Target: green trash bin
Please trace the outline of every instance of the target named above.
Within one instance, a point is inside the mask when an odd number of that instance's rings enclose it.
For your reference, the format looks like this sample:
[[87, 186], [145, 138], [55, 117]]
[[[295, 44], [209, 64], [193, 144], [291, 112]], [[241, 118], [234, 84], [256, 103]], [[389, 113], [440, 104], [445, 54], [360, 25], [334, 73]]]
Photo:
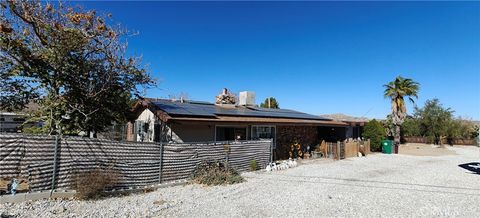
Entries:
[[383, 153], [390, 154], [392, 154], [393, 142], [392, 140], [382, 140], [382, 149]]

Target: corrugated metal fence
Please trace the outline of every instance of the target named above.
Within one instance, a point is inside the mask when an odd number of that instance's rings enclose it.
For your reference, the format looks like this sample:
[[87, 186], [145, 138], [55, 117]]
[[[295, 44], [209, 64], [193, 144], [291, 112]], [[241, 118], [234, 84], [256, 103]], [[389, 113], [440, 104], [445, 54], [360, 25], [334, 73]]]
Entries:
[[14, 134], [0, 134], [0, 179], [9, 179], [15, 177], [21, 177], [28, 180], [30, 191], [41, 191], [51, 189], [54, 167], [55, 169], [55, 189], [62, 190], [73, 189], [75, 174], [98, 168], [111, 168], [120, 173], [120, 181], [116, 188], [138, 188], [163, 182], [187, 179], [192, 173], [196, 165], [203, 160], [228, 160], [229, 164], [240, 171], [246, 171], [250, 169], [250, 161], [256, 160], [258, 168], [264, 168], [270, 160], [272, 142], [268, 140], [254, 141], [205, 143], [162, 144], [150, 143], [122, 142], [76, 137], [65, 137], [59, 141], [57, 152], [57, 160], [54, 166], [55, 144], [55, 137], [49, 136]]

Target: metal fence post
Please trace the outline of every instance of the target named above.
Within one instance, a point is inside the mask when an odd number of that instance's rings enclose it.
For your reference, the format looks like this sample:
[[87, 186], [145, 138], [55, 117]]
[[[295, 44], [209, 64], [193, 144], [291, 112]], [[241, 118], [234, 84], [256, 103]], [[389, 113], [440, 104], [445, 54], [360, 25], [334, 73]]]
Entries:
[[217, 139], [216, 141], [217, 136], [216, 125], [214, 125], [214, 144], [216, 147], [216, 143]]
[[51, 197], [55, 188], [56, 173], [57, 169], [57, 164], [58, 148], [61, 138], [57, 135], [55, 137], [54, 156], [53, 163], [52, 179], [51, 184], [51, 188], [50, 197]]
[[163, 157], [163, 143], [164, 142], [160, 141], [160, 151], [159, 166], [159, 181], [157, 182], [161, 183], [162, 181], [161, 182], [162, 177], [162, 173]]
[[224, 145], [225, 157], [226, 166], [228, 169], [229, 163], [229, 155], [231, 147], [229, 146], [231, 146], [229, 142], [227, 141], [226, 145]]
[[273, 138], [270, 142], [270, 163], [274, 162], [273, 161]]
[[228, 168], [229, 162], [229, 153], [227, 150], [226, 155], [226, 162]]

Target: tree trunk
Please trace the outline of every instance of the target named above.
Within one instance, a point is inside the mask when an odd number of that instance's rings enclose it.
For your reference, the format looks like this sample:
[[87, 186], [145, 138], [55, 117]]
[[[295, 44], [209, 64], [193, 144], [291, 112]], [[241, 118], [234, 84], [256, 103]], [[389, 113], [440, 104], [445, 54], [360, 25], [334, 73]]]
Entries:
[[399, 144], [400, 146], [400, 125], [396, 125], [395, 128], [394, 143], [394, 144], [398, 146]]

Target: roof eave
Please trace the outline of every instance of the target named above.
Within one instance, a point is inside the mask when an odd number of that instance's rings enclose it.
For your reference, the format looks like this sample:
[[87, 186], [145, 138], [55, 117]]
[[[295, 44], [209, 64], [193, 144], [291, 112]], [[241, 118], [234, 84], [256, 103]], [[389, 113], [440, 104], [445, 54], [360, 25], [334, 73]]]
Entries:
[[157, 116], [160, 120], [164, 122], [168, 122], [172, 117], [160, 108], [156, 106], [152, 102], [150, 99], [145, 98], [137, 101], [134, 105], [132, 109], [132, 111], [137, 117], [144, 111], [142, 110], [148, 109]]
[[188, 122], [211, 122], [216, 123], [214, 122], [221, 123], [261, 123], [274, 124], [297, 125], [305, 125], [328, 126], [348, 126], [348, 124], [343, 122], [335, 121], [314, 120], [304, 119], [280, 118], [274, 118], [252, 117], [238, 117], [220, 116], [216, 118], [209, 118], [177, 117], [173, 117], [170, 119], [171, 121]]

